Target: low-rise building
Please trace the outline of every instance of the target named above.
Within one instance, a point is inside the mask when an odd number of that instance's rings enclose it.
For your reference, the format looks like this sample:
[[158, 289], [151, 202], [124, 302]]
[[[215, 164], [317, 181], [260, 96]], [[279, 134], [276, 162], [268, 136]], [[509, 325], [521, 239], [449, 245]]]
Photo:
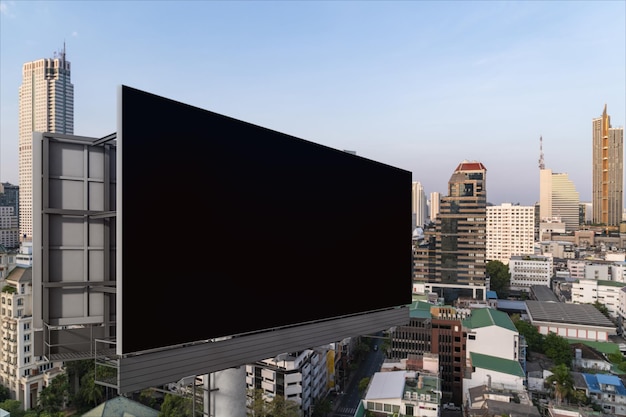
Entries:
[[435, 374], [429, 374], [422, 371], [392, 371], [388, 372], [377, 372], [371, 378], [366, 392], [359, 408], [381, 415], [394, 416], [401, 415], [405, 416], [436, 417], [440, 416], [441, 395], [440, 378]]

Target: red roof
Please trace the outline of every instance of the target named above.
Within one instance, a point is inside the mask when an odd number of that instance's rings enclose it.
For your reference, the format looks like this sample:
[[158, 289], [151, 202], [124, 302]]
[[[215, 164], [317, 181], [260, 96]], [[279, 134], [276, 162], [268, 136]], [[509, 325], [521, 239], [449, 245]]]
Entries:
[[486, 169], [484, 165], [483, 164], [479, 162], [474, 162], [464, 161], [460, 163], [456, 169], [457, 173], [459, 171], [478, 171], [482, 170], [486, 171]]

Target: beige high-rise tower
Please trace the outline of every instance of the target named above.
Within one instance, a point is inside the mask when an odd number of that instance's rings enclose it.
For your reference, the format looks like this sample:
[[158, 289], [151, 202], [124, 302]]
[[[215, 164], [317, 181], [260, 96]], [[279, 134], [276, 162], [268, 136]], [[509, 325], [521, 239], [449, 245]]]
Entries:
[[607, 107], [605, 103], [602, 117], [592, 119], [592, 138], [593, 142], [592, 161], [592, 197], [593, 223], [602, 225], [609, 229], [614, 230], [618, 229], [622, 218], [623, 202], [623, 159], [624, 151], [623, 147], [624, 135], [624, 128], [612, 128], [610, 121], [610, 117], [607, 113]]
[[74, 118], [74, 89], [70, 79], [70, 62], [66, 60], [65, 47], [62, 52], [54, 54], [53, 58], [41, 59], [23, 64], [23, 77], [22, 84], [19, 88], [19, 211], [20, 236], [22, 240], [28, 240], [32, 238], [33, 214], [32, 140], [32, 132], [46, 132], [66, 134], [73, 134]]

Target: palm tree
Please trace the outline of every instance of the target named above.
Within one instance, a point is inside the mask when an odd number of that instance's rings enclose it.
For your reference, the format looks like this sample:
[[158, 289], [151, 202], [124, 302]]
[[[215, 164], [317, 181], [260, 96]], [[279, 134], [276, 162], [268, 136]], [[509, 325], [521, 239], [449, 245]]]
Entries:
[[563, 364], [552, 367], [551, 370], [552, 374], [546, 380], [547, 383], [555, 389], [555, 397], [558, 404], [562, 403], [563, 399], [567, 398], [573, 391], [573, 379], [567, 366]]

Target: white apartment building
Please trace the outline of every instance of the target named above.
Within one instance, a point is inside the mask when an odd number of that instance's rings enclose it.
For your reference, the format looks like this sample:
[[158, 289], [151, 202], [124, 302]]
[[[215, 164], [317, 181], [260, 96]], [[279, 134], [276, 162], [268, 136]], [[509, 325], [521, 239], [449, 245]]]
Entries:
[[423, 186], [420, 182], [413, 181], [412, 186], [412, 213], [413, 221], [412, 228], [414, 229], [417, 227], [424, 227], [425, 224], [429, 216], [428, 209], [427, 201]]
[[329, 384], [328, 365], [328, 355], [333, 350], [329, 347], [324, 348], [308, 349], [298, 352], [284, 354], [252, 364], [246, 364], [246, 387], [248, 396], [252, 396], [254, 389], [260, 387], [266, 400], [270, 401], [275, 397], [281, 395], [287, 400], [295, 402], [300, 405], [301, 416], [306, 417], [310, 416], [313, 410], [314, 400], [325, 396], [328, 391]]
[[430, 195], [430, 205], [429, 209], [430, 217], [430, 221], [433, 222], [437, 219], [440, 209], [441, 198], [441, 194], [438, 192], [431, 192]]
[[[491, 308], [478, 308], [472, 310], [471, 314], [462, 322], [467, 334], [466, 347], [466, 352], [473, 352], [509, 360], [519, 361], [519, 333], [507, 313]], [[498, 340], [498, 343], [493, 343], [489, 341]]]
[[20, 401], [25, 410], [33, 408], [37, 405], [37, 399], [42, 389], [57, 375], [62, 372], [62, 363], [51, 363], [43, 358], [34, 356], [34, 340], [32, 324], [32, 269], [16, 267], [11, 272], [7, 278], [1, 282], [0, 303], [0, 335], [1, 339], [0, 362], [0, 384], [8, 388], [11, 394], [11, 399]]
[[529, 292], [531, 287], [535, 285], [542, 285], [551, 288], [551, 281], [553, 274], [553, 259], [551, 256], [535, 255], [525, 255], [523, 256], [512, 256], [509, 262], [509, 270], [511, 275], [510, 280], [510, 285], [511, 289], [519, 290]]
[[525, 375], [520, 360], [520, 344], [519, 333], [510, 318], [505, 312], [488, 308], [474, 309], [471, 315], [463, 321], [463, 327], [467, 330], [466, 351], [466, 369], [471, 370], [463, 380], [464, 403], [468, 402], [470, 389], [482, 385], [523, 392], [525, 391], [524, 383]]
[[0, 206], [0, 245], [1, 245], [7, 248], [18, 248], [20, 240], [19, 238], [18, 215], [14, 211], [14, 207]]
[[421, 371], [414, 371], [399, 370], [395, 371], [376, 372], [371, 379], [363, 400], [361, 400], [364, 409], [377, 415], [393, 417], [398, 415], [420, 417], [438, 417], [440, 413], [441, 395], [440, 378], [435, 374], [431, 374]]
[[68, 134], [73, 134], [74, 118], [74, 87], [70, 80], [70, 62], [66, 60], [65, 49], [53, 58], [41, 59], [23, 64], [22, 73], [22, 83], [19, 89], [19, 201], [20, 212], [19, 216], [20, 238], [27, 240], [32, 237], [33, 218], [32, 151], [33, 132], [46, 132]]
[[515, 255], [534, 254], [534, 230], [535, 224], [534, 213], [535, 209], [534, 206], [525, 206], [513, 205], [510, 203], [504, 203], [499, 206], [487, 206], [486, 218], [487, 220], [486, 229], [487, 233], [486, 240], [486, 260], [497, 260], [508, 265], [510, 257]]
[[27, 268], [32, 266], [33, 262], [33, 254], [32, 241], [23, 241], [20, 246], [19, 251], [16, 256], [16, 265], [22, 267]]
[[610, 316], [614, 318], [618, 317], [620, 313], [620, 295], [621, 291], [626, 285], [624, 283], [605, 280], [588, 279], [578, 280], [572, 284], [571, 295], [572, 293], [572, 303], [579, 304], [592, 304], [597, 301], [606, 307]]

